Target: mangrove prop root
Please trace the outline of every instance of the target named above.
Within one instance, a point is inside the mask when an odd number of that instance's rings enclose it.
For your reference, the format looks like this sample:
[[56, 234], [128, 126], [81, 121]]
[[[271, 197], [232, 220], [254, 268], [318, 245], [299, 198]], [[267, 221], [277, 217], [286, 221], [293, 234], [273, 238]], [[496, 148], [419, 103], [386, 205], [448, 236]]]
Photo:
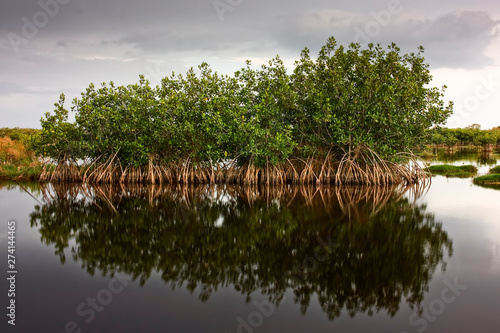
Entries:
[[44, 182], [80, 182], [92, 184], [133, 183], [164, 184], [219, 184], [264, 185], [304, 184], [325, 185], [366, 185], [373, 186], [399, 184], [409, 185], [430, 182], [430, 178], [421, 161], [413, 153], [397, 154], [396, 158], [397, 162], [385, 160], [367, 147], [363, 147], [340, 155], [329, 152], [325, 155], [316, 157], [312, 156], [306, 159], [296, 158], [287, 160], [282, 164], [259, 167], [253, 164], [253, 159], [240, 167], [235, 160], [223, 162], [200, 162], [190, 157], [180, 161], [168, 164], [158, 163], [152, 157], [144, 167], [122, 166], [116, 152], [105, 160], [101, 158], [80, 165], [63, 156], [58, 163], [45, 163], [39, 181]]

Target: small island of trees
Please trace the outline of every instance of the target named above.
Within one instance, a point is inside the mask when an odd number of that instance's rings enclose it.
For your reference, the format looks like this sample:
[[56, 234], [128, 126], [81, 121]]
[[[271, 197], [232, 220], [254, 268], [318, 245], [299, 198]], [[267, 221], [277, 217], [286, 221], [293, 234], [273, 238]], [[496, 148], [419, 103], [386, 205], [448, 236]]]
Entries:
[[351, 184], [384, 184], [415, 183], [429, 176], [416, 161], [411, 149], [421, 143], [425, 133], [431, 128], [444, 123], [452, 112], [452, 103], [446, 105], [442, 100], [444, 88], [430, 87], [432, 77], [423, 56], [423, 48], [419, 47], [417, 53], [403, 54], [394, 43], [386, 48], [371, 44], [364, 50], [358, 43], [344, 48], [331, 37], [315, 59], [311, 58], [309, 49], [304, 49], [292, 72], [288, 73], [281, 59], [277, 57], [256, 70], [249, 63], [231, 76], [217, 74], [205, 63], [183, 75], [172, 75], [163, 79], [160, 85], [154, 87], [141, 75], [138, 83], [125, 86], [117, 86], [112, 82], [96, 87], [92, 84], [72, 104], [71, 109], [75, 114], [75, 122], [68, 122], [69, 110], [64, 106], [65, 98], [63, 93], [53, 113], [47, 113], [41, 121], [42, 129], [31, 145], [36, 153], [50, 160], [41, 176], [40, 180], [98, 182], [278, 184], [292, 183]]

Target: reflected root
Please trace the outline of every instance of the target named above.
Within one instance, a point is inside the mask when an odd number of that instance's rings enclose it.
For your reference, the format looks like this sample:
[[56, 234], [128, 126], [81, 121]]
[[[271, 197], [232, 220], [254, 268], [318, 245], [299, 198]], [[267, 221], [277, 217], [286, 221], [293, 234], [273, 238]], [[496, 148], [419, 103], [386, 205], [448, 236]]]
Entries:
[[413, 184], [408, 186], [401, 184], [397, 185], [359, 186], [334, 186], [292, 185], [274, 186], [242, 185], [236, 186], [223, 184], [187, 185], [179, 184], [175, 185], [143, 184], [108, 183], [98, 184], [80, 183], [76, 184], [62, 182], [41, 184], [41, 192], [45, 201], [62, 200], [70, 204], [83, 198], [90, 201], [100, 209], [105, 209], [96, 202], [104, 203], [112, 211], [118, 214], [117, 205], [124, 198], [138, 198], [147, 199], [150, 207], [154, 208], [166, 199], [175, 202], [189, 210], [193, 201], [207, 200], [214, 202], [237, 200], [243, 200], [251, 208], [255, 202], [266, 202], [268, 206], [277, 203], [288, 206], [298, 204], [313, 207], [322, 206], [323, 210], [338, 205], [349, 220], [364, 221], [375, 215], [390, 201], [407, 197], [409, 202], [413, 204], [428, 191], [430, 182]]

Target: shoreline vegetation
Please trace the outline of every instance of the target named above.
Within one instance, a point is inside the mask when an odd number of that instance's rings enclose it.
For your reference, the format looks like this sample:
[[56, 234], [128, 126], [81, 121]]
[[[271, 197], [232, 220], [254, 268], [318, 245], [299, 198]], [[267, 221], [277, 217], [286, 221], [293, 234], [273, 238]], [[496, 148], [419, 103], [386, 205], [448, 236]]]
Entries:
[[473, 182], [476, 184], [481, 185], [500, 185], [500, 165], [490, 169], [488, 174], [474, 178]]
[[39, 179], [43, 169], [43, 164], [36, 156], [30, 146], [31, 139], [40, 131], [35, 129], [5, 128], [0, 128], [0, 180], [19, 180], [35, 181]]
[[[37, 181], [41, 183], [51, 182], [49, 180], [40, 180], [41, 173], [51, 174], [51, 170], [55, 169], [56, 165], [48, 163], [43, 163], [34, 157], [27, 147], [23, 149], [28, 151], [29, 159], [20, 163], [12, 160], [12, 158], [0, 161], [0, 181]], [[473, 177], [477, 172], [477, 168], [471, 165], [461, 166], [456, 166], [444, 164], [429, 166], [425, 169], [430, 175], [443, 175], [447, 177], [462, 177], [466, 178]], [[437, 156], [425, 150], [415, 154], [425, 160]], [[464, 146], [459, 149], [465, 149], [468, 151], [477, 150], [477, 147], [472, 146]], [[500, 165], [492, 169], [490, 173], [495, 174], [500, 173]], [[7, 129], [9, 130], [26, 131], [38, 131], [33, 129], [17, 129]], [[2, 156], [2, 150], [5, 151], [5, 146], [0, 145], [0, 156]], [[455, 154], [456, 150], [446, 153], [447, 149], [443, 151], [447, 154]], [[0, 138], [0, 142], [6, 142], [6, 137]], [[433, 149], [432, 145], [427, 145], [425, 149]], [[0, 134], [7, 128], [0, 128]], [[18, 155], [14, 152], [14, 156]], [[462, 170], [464, 168], [467, 170]]]
[[460, 148], [469, 147], [482, 151], [484, 153], [489, 153], [493, 152], [495, 148], [500, 150], [500, 126], [487, 130], [481, 130], [479, 124], [475, 124], [462, 128], [455, 128], [451, 129], [447, 128], [435, 127], [428, 131], [428, 144], [432, 144], [434, 149], [445, 149], [451, 152], [455, 151]]
[[403, 54], [394, 43], [386, 48], [371, 44], [364, 50], [358, 43], [344, 48], [331, 37], [314, 60], [305, 48], [290, 74], [278, 56], [256, 70], [248, 60], [246, 66], [231, 76], [218, 75], [205, 63], [183, 75], [172, 74], [154, 88], [142, 75], [137, 84], [122, 86], [104, 83], [98, 88], [91, 84], [70, 106], [76, 120], [70, 124], [63, 93], [53, 113], [47, 113], [41, 121], [42, 130], [32, 145], [37, 154], [46, 158], [48, 166], [56, 165], [53, 170], [42, 169], [40, 181], [97, 183], [266, 184], [320, 184], [353, 185], [412, 184], [427, 180], [429, 176], [412, 152], [412, 148], [420, 144], [428, 129], [444, 123], [452, 112], [453, 104], [444, 105], [443, 88], [429, 87], [432, 77], [423, 57], [423, 47], [418, 47], [418, 53]]

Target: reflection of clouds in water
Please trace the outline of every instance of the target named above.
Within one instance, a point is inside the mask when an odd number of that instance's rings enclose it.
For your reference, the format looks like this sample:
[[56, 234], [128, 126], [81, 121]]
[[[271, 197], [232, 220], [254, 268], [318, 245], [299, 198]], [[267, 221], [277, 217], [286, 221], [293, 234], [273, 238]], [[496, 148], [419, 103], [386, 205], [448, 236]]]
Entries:
[[478, 175], [487, 174], [490, 168], [500, 163], [500, 155], [496, 153], [479, 153], [473, 150], [460, 148], [462, 149], [448, 153], [445, 149], [433, 150], [437, 157], [433, 157], [431, 160], [425, 160], [430, 165], [435, 165], [448, 164], [456, 166], [469, 165], [473, 165], [477, 167], [478, 171]]
[[8, 243], [7, 242], [8, 235], [7, 230], [7, 223], [5, 223], [0, 225], [0, 244]]
[[[486, 231], [486, 236], [488, 243], [491, 255], [491, 266], [490, 271], [500, 275], [500, 222], [498, 218], [500, 215], [500, 210], [497, 204], [491, 203], [491, 207], [487, 212], [489, 215], [486, 221], [487, 226]], [[494, 191], [490, 190], [489, 192], [492, 197], [491, 201], [492, 200], [498, 200], [500, 197], [500, 191]]]
[[224, 223], [224, 218], [223, 216], [219, 216], [219, 218], [215, 221], [214, 226], [217, 227], [222, 227]]
[[498, 240], [497, 242], [492, 245], [492, 260], [491, 271], [496, 273], [500, 273], [500, 244]]

